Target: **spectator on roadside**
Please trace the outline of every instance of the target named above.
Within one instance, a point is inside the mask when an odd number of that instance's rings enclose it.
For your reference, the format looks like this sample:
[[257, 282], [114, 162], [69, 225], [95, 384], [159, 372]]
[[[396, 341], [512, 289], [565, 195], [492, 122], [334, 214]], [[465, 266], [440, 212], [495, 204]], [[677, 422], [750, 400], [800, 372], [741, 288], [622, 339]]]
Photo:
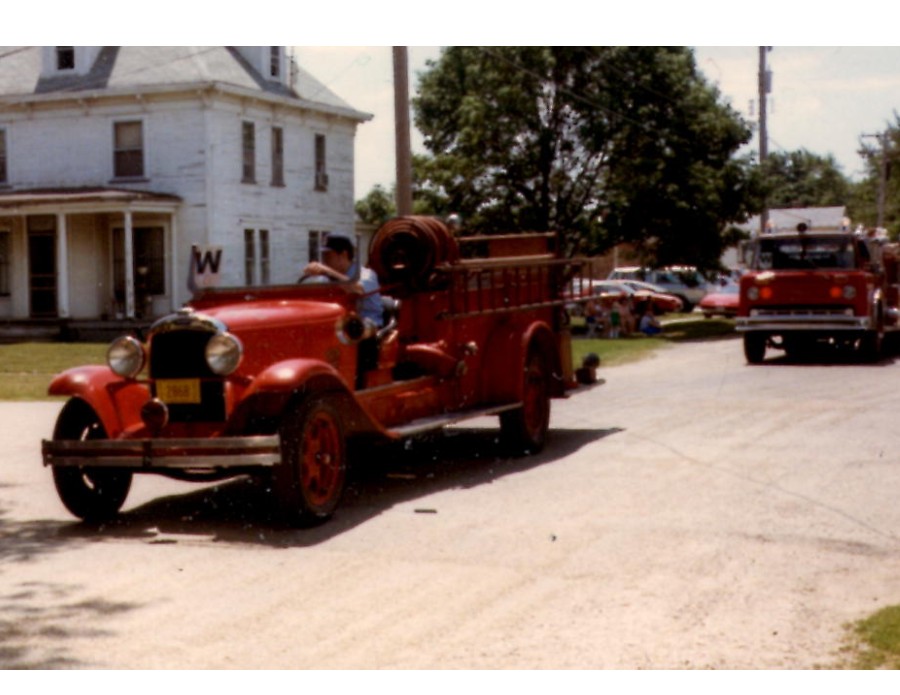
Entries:
[[651, 336], [659, 334], [662, 330], [662, 326], [652, 310], [652, 305], [648, 305], [640, 321], [639, 328], [640, 332], [646, 335]]

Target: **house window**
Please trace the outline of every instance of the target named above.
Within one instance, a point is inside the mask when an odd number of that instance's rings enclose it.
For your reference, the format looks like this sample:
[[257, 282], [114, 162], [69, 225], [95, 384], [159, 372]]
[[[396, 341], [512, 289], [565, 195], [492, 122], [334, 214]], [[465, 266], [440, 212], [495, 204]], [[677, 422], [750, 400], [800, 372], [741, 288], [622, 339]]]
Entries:
[[58, 46], [56, 49], [56, 62], [57, 70], [61, 71], [68, 70], [73, 70], [75, 67], [75, 50], [73, 46]]
[[249, 286], [256, 285], [268, 285], [270, 281], [270, 266], [269, 231], [265, 229], [254, 229], [246, 228], [244, 232], [245, 264], [245, 284]]
[[308, 237], [308, 262], [321, 261], [321, 253], [324, 246], [325, 239], [327, 238], [328, 232], [324, 231], [310, 231]]
[[280, 47], [274, 46], [270, 48], [270, 76], [276, 78], [280, 77], [281, 71], [281, 64]]
[[328, 187], [328, 177], [326, 169], [326, 144], [325, 135], [321, 134], [315, 134], [315, 190], [320, 191], [326, 191]]
[[7, 175], [7, 157], [6, 136], [6, 132], [4, 129], [0, 129], [0, 184], [4, 184], [8, 182]]
[[283, 129], [280, 127], [272, 127], [272, 134], [271, 142], [272, 152], [272, 177], [271, 184], [274, 186], [284, 186], [284, 160], [283, 137]]
[[242, 127], [242, 160], [243, 164], [242, 171], [242, 182], [249, 183], [255, 183], [255, 127], [253, 123], [249, 122], [243, 122]]
[[10, 293], [10, 280], [9, 276], [10, 268], [10, 232], [3, 229], [0, 233], [0, 296], [8, 296]]
[[119, 178], [139, 178], [144, 176], [144, 170], [143, 125], [141, 121], [123, 121], [114, 124], [114, 177]]

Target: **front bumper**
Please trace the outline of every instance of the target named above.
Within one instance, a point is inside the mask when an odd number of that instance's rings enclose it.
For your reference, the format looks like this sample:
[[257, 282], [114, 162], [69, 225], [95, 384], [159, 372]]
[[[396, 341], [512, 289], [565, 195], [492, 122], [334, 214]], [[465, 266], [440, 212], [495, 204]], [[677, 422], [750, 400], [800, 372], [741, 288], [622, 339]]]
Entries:
[[827, 332], [850, 331], [864, 331], [871, 330], [873, 326], [871, 318], [867, 316], [846, 315], [823, 311], [788, 311], [775, 313], [758, 313], [752, 316], [740, 316], [736, 318], [735, 327], [738, 332], [759, 331], [773, 332], [796, 331]]
[[270, 467], [281, 462], [280, 438], [277, 434], [268, 436], [224, 437], [213, 439], [184, 438], [178, 439], [80, 440], [42, 440], [43, 462], [45, 466], [97, 467], [109, 467], [135, 469], [176, 469], [180, 470]]

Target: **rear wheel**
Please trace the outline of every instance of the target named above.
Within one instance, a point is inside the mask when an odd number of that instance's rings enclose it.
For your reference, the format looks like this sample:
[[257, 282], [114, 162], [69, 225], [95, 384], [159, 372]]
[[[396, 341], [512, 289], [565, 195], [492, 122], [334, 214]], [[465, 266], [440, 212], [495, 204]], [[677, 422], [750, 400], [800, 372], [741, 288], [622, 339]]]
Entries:
[[[61, 501], [72, 514], [86, 521], [97, 522], [109, 520], [116, 515], [124, 503], [130, 489], [132, 475], [131, 471], [102, 468], [54, 466], [53, 471], [54, 482]], [[91, 407], [79, 400], [72, 400], [65, 406], [58, 419], [54, 434], [54, 440], [87, 440], [106, 439], [107, 435], [99, 418]]]
[[331, 516], [339, 503], [344, 490], [347, 476], [346, 449], [342, 422], [334, 402], [326, 398], [315, 398], [299, 404], [286, 418], [281, 428], [282, 450], [282, 462], [275, 470], [275, 490], [283, 516], [291, 523], [307, 526], [323, 522]]
[[744, 351], [747, 362], [751, 364], [758, 364], [763, 362], [765, 355], [767, 338], [764, 334], [754, 333], [744, 333]]
[[501, 435], [506, 444], [517, 454], [525, 454], [536, 453], [544, 447], [549, 429], [550, 409], [550, 369], [545, 358], [537, 348], [529, 351], [523, 375], [523, 391], [522, 406], [500, 414]]

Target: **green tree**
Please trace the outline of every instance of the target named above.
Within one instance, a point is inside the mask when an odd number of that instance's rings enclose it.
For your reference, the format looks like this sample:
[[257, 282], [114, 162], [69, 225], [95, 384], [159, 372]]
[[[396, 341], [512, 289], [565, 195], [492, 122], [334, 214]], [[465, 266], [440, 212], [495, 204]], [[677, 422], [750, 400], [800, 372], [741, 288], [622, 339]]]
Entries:
[[763, 174], [768, 208], [815, 207], [846, 205], [851, 191], [851, 182], [842, 173], [833, 155], [821, 156], [802, 149], [791, 152], [770, 154], [763, 167]]
[[888, 231], [892, 239], [900, 239], [900, 177], [892, 176], [897, 167], [895, 163], [900, 157], [900, 115], [895, 115], [895, 123], [886, 127], [883, 141], [876, 142], [868, 138], [860, 138], [860, 154], [864, 157], [866, 169], [865, 177], [852, 187], [848, 212], [851, 218], [867, 227], [875, 227], [878, 222], [879, 194], [884, 176], [884, 206], [882, 224]]
[[423, 181], [466, 219], [468, 226], [486, 233], [509, 230], [559, 231], [567, 235], [571, 250], [587, 247], [596, 252], [623, 240], [639, 244], [648, 263], [691, 263], [707, 267], [716, 266], [730, 222], [741, 221], [755, 209], [754, 180], [750, 159], [736, 159], [736, 151], [751, 137], [749, 128], [732, 109], [719, 103], [719, 93], [701, 78], [689, 49], [657, 47], [472, 47], [445, 49], [420, 77], [419, 96], [414, 102], [416, 122], [433, 157], [423, 169]]
[[355, 211], [360, 220], [366, 223], [379, 226], [396, 215], [396, 206], [394, 193], [385, 190], [383, 186], [376, 184], [365, 197], [356, 202]]

